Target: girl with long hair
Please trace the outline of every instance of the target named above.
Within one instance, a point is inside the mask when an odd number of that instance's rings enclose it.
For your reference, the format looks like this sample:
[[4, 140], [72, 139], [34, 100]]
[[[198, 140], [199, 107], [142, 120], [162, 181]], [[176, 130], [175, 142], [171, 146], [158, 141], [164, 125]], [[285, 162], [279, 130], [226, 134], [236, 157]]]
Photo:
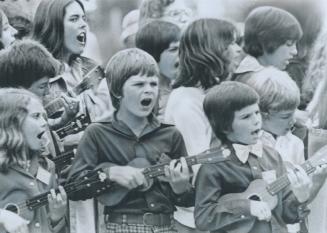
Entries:
[[[1, 208], [17, 208], [17, 213], [29, 221], [28, 227], [30, 232], [41, 233], [59, 232], [65, 227], [66, 195], [64, 189], [60, 186], [57, 195], [54, 189], [57, 186], [56, 182], [54, 164], [52, 162], [41, 155], [45, 145], [47, 124], [45, 111], [39, 98], [32, 93], [24, 89], [2, 88], [0, 91], [0, 182], [1, 186], [0, 193], [0, 204]], [[47, 196], [48, 201], [48, 205], [31, 211], [26, 211], [26, 207], [18, 204], [47, 191], [51, 193]]]
[[[102, 79], [104, 76], [102, 68], [97, 68], [98, 64], [91, 59], [81, 55], [85, 48], [88, 36], [87, 23], [84, 6], [80, 0], [43, 0], [38, 7], [34, 19], [33, 38], [41, 42], [53, 55], [57, 59], [63, 64], [64, 69], [63, 74], [56, 77], [50, 80], [50, 89], [49, 102], [54, 99], [59, 97], [63, 93], [70, 93], [88, 76], [91, 80], [89, 88], [81, 93], [75, 93], [80, 102], [80, 114], [88, 115], [91, 121], [98, 121], [111, 116], [113, 109], [106, 82]], [[97, 231], [95, 226], [97, 220], [94, 208], [94, 201], [91, 199], [78, 202], [71, 202], [70, 207], [70, 215], [71, 231], [80, 233], [85, 232], [91, 233]], [[65, 149], [76, 148], [79, 142], [83, 132], [69, 135], [64, 138]]]
[[[187, 27], [181, 38], [179, 52], [179, 73], [176, 80], [173, 85], [173, 90], [170, 95], [168, 101], [165, 114], [165, 121], [174, 124], [182, 134], [189, 155], [200, 153], [210, 148], [212, 136], [212, 130], [203, 110], [203, 100], [207, 90], [225, 80], [236, 67], [241, 59], [241, 49], [236, 42], [237, 31], [233, 24], [224, 20], [212, 19], [207, 18], [194, 21]], [[181, 227], [180, 232], [196, 232], [194, 223], [192, 210], [186, 210], [182, 212], [178, 210], [175, 214], [175, 219], [179, 222]]]

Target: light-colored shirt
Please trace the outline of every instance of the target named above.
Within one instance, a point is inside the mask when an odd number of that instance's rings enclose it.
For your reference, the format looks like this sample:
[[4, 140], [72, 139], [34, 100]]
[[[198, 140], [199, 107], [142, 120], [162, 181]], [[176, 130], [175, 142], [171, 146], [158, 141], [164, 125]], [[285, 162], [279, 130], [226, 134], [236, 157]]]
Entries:
[[[287, 162], [292, 164], [295, 165], [299, 165], [305, 162], [304, 151], [304, 145], [302, 141], [296, 136], [289, 132], [285, 135], [281, 136], [279, 136], [275, 139], [272, 134], [268, 133], [270, 132], [263, 131], [261, 138], [261, 140], [263, 144], [271, 147], [278, 151], [282, 158], [284, 162]], [[288, 168], [287, 164], [286, 165]]]
[[[165, 123], [174, 124], [181, 133], [185, 143], [188, 154], [193, 155], [200, 153], [210, 148], [210, 144], [212, 136], [212, 131], [208, 120], [205, 115], [203, 108], [203, 102], [205, 95], [204, 90], [198, 87], [179, 87], [171, 92], [166, 108], [165, 115]], [[194, 208], [179, 208], [174, 214], [174, 218], [179, 222], [191, 228], [195, 228], [193, 213]], [[196, 175], [199, 166], [192, 168]]]

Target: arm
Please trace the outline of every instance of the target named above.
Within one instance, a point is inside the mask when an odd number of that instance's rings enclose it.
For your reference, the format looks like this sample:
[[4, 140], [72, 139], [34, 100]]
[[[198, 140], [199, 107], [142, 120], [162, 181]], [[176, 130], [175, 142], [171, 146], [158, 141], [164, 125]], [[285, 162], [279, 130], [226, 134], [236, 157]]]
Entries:
[[[107, 203], [116, 203], [115, 195], [118, 193], [118, 198], [119, 198], [128, 191], [145, 183], [145, 179], [140, 169], [126, 165], [116, 164], [109, 160], [110, 154], [103, 155], [106, 153], [112, 153], [107, 151], [103, 151], [97, 140], [97, 125], [91, 125], [86, 130], [82, 139], [78, 147], [76, 157], [73, 163], [68, 177], [69, 183], [78, 182], [82, 180], [80, 179], [90, 172], [93, 172], [101, 167], [106, 175], [106, 184], [111, 181], [120, 185], [110, 185], [109, 189], [102, 195], [105, 195], [105, 199], [112, 200]], [[81, 200], [98, 196], [97, 188], [93, 186], [88, 187], [84, 184], [83, 192], [78, 192], [69, 199], [75, 200]]]
[[212, 231], [227, 228], [232, 226], [234, 230], [235, 229], [244, 223], [244, 216], [249, 217], [250, 214], [250, 200], [234, 200], [231, 202], [220, 203], [219, 200], [222, 190], [222, 184], [223, 180], [220, 174], [219, 169], [216, 165], [202, 165], [197, 176], [195, 188], [196, 188], [195, 212], [194, 216], [197, 227], [201, 230]]

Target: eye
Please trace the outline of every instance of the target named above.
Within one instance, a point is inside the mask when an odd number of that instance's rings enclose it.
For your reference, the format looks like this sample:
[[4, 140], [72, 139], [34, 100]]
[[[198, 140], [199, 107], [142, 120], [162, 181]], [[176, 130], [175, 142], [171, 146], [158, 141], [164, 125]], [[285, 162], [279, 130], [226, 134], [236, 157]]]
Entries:
[[37, 119], [38, 119], [42, 116], [41, 115], [40, 113], [33, 113], [32, 116], [32, 118]]
[[153, 87], [159, 86], [158, 85], [158, 83], [156, 82], [152, 82], [149, 84]]
[[142, 82], [137, 82], [139, 83], [135, 83], [134, 86], [136, 86], [140, 87], [144, 85], [144, 83]]
[[246, 119], [250, 118], [250, 114], [245, 114], [247, 115], [244, 115], [240, 118], [242, 119]]
[[78, 17], [76, 15], [75, 17], [71, 17], [70, 20], [72, 22], [77, 22], [78, 21]]

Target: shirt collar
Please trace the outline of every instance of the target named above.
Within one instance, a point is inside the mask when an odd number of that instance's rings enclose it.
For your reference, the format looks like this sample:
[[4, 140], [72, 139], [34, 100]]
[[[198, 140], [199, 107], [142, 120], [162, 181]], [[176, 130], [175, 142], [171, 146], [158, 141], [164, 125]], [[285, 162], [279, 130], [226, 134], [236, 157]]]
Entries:
[[[112, 124], [115, 129], [125, 134], [130, 136], [134, 136], [134, 135], [133, 131], [129, 128], [127, 124], [124, 122], [118, 119], [115, 112], [112, 118]], [[161, 126], [161, 124], [159, 120], [154, 115], [148, 116], [149, 122], [148, 124], [139, 137], [141, 137], [155, 130]]]
[[249, 55], [247, 55], [241, 62], [238, 67], [234, 73], [236, 74], [240, 74], [248, 72], [255, 72], [259, 71], [264, 68], [258, 61], [256, 58]]
[[248, 159], [249, 155], [250, 152], [260, 158], [262, 157], [263, 149], [262, 143], [259, 141], [257, 144], [249, 145], [235, 144], [237, 143], [232, 144], [233, 147], [235, 151], [235, 153], [237, 157], [242, 163], [246, 163]]

